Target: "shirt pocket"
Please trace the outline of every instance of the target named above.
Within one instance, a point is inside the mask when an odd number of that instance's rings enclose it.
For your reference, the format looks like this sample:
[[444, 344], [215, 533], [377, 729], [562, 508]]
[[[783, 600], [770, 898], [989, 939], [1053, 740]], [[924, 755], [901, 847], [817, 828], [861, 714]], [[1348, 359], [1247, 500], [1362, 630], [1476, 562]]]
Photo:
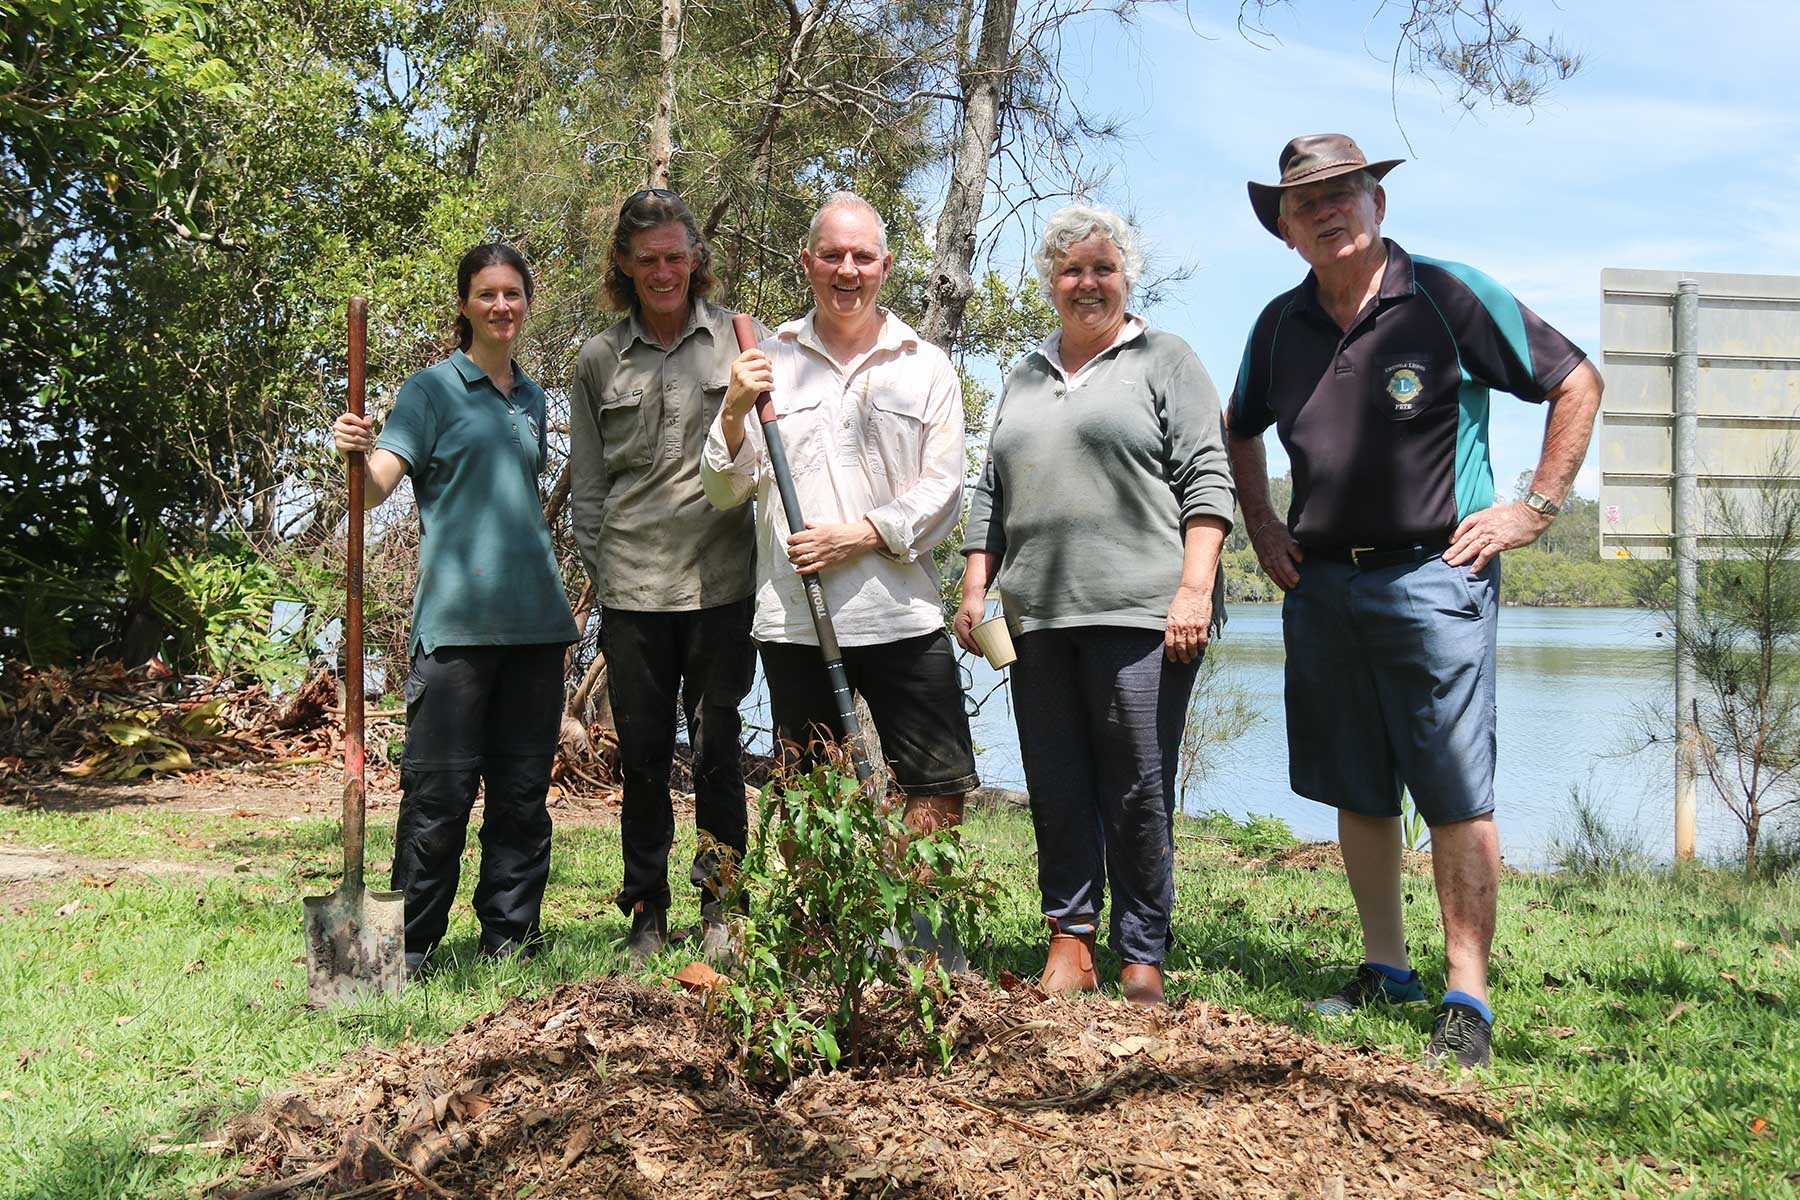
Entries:
[[864, 407], [865, 427], [864, 443], [869, 468], [894, 480], [909, 482], [917, 476], [919, 451], [925, 435], [929, 393], [923, 388], [911, 389], [877, 384], [869, 389]]
[[643, 388], [618, 390], [601, 396], [598, 415], [604, 450], [604, 464], [609, 475], [644, 468], [651, 462], [652, 443], [646, 421]]
[[1433, 356], [1421, 354], [1379, 356], [1372, 361], [1373, 369], [1369, 395], [1378, 412], [1389, 420], [1397, 422], [1412, 420], [1432, 405], [1436, 397], [1443, 391], [1442, 366]]

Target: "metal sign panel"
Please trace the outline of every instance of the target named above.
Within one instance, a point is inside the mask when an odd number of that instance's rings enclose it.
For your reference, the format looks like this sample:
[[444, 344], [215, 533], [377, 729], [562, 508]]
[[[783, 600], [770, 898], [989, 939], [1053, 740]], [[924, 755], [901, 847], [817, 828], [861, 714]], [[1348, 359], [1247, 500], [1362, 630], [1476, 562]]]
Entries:
[[[1735, 493], [1748, 504], [1776, 449], [1791, 436], [1800, 446], [1800, 277], [1609, 269], [1603, 271], [1602, 345], [1605, 388], [1600, 424], [1600, 551], [1603, 557], [1669, 558], [1673, 539], [1677, 363], [1683, 349], [1697, 364], [1693, 455], [1698, 493], [1695, 532], [1699, 557], [1716, 555], [1720, 531], [1710, 526], [1719, 496]], [[1682, 279], [1698, 283], [1698, 308], [1693, 347], [1676, 346], [1676, 300]]]

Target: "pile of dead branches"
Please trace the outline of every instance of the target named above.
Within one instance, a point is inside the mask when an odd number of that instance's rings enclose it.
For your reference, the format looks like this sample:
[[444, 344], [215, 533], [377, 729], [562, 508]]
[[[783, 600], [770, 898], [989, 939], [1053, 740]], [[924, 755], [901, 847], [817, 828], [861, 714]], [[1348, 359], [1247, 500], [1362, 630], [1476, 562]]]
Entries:
[[132, 670], [116, 662], [97, 662], [73, 669], [33, 668], [14, 661], [0, 668], [0, 782], [27, 782], [57, 775], [116, 780], [249, 764], [274, 765], [328, 761], [337, 746], [339, 692], [332, 678], [321, 671], [302, 687], [277, 700], [260, 685], [240, 686], [225, 680], [200, 681], [176, 679], [154, 662]]

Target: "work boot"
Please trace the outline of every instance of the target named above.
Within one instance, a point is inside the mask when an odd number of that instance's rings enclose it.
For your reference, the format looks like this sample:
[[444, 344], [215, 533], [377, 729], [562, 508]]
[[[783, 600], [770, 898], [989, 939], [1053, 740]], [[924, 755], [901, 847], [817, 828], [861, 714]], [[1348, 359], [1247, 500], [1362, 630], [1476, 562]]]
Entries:
[[738, 964], [738, 955], [731, 929], [724, 917], [721, 904], [717, 901], [708, 901], [701, 904], [700, 948], [702, 960], [722, 973], [730, 973]]
[[629, 955], [630, 966], [633, 971], [641, 970], [650, 959], [667, 945], [669, 941], [665, 909], [651, 906], [642, 900], [633, 906], [631, 928], [624, 945]]
[[1162, 972], [1159, 964], [1124, 963], [1121, 968], [1120, 979], [1122, 997], [1128, 1002], [1141, 1007], [1152, 1008], [1166, 1007]]
[[922, 961], [934, 955], [947, 973], [954, 975], [967, 974], [970, 970], [967, 955], [953, 931], [946, 922], [940, 931], [934, 932], [930, 922], [923, 914], [913, 913], [910, 931], [904, 934], [895, 926], [890, 926], [881, 937], [882, 943], [892, 949], [903, 952], [916, 961]]
[[1092, 916], [1079, 916], [1060, 919], [1046, 916], [1051, 933], [1046, 965], [1040, 985], [1045, 992], [1053, 994], [1097, 990], [1099, 985], [1094, 963], [1096, 929]]

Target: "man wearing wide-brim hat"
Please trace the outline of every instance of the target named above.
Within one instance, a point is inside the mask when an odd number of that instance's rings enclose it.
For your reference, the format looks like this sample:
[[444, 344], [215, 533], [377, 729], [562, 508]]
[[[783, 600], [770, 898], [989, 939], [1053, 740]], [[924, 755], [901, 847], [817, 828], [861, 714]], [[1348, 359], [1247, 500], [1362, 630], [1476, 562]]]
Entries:
[[[1585, 455], [1603, 384], [1583, 352], [1486, 275], [1462, 264], [1413, 256], [1380, 234], [1387, 200], [1381, 181], [1401, 160], [1369, 161], [1351, 138], [1331, 133], [1294, 138], [1280, 153], [1278, 183], [1249, 183], [1251, 206], [1263, 224], [1312, 268], [1300, 285], [1270, 301], [1254, 324], [1228, 410], [1229, 448], [1247, 529], [1263, 569], [1285, 591], [1286, 699], [1291, 784], [1297, 793], [1338, 808], [1340, 841], [1363, 932], [1365, 961], [1346, 986], [1313, 1006], [1323, 1015], [1343, 1015], [1370, 1004], [1424, 1000], [1420, 978], [1409, 962], [1402, 927], [1400, 811], [1404, 788], [1431, 829], [1434, 871], [1446, 938], [1447, 988], [1426, 1054], [1432, 1064], [1486, 1065], [1493, 1021], [1486, 988], [1500, 861], [1494, 810], [1496, 634], [1501, 553], [1534, 543], [1554, 518]], [[1544, 447], [1526, 498], [1496, 505], [1489, 452], [1489, 389], [1547, 405]], [[1293, 500], [1285, 517], [1272, 509], [1261, 433], [1273, 424], [1292, 464]]]

